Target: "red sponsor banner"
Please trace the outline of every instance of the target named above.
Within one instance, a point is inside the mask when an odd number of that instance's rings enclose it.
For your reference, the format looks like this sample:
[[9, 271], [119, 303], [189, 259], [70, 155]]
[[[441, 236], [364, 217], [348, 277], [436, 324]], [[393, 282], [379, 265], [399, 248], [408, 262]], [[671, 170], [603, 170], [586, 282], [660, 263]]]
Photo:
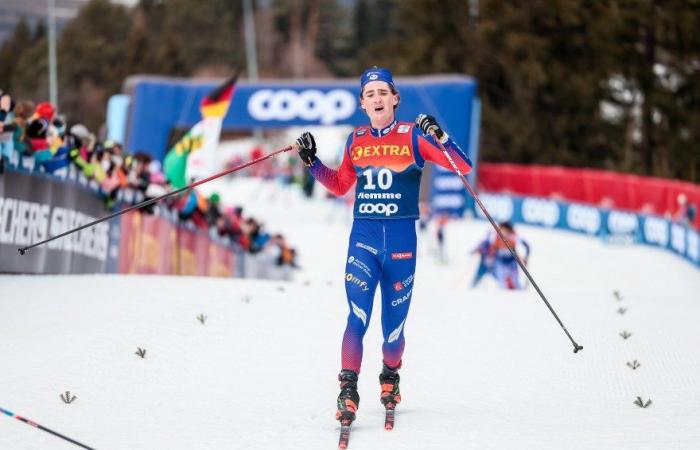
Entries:
[[[501, 192], [519, 195], [546, 197], [590, 204], [598, 206], [668, 216], [673, 216], [679, 209], [678, 194], [684, 194], [689, 202], [700, 208], [700, 186], [687, 182], [651, 177], [645, 177], [609, 171], [551, 166], [524, 165], [493, 163], [479, 163], [479, 189], [492, 192]], [[700, 215], [693, 221], [696, 228], [700, 227]]]
[[119, 265], [119, 273], [193, 275], [227, 277], [234, 275], [235, 257], [233, 250], [212, 240], [207, 236], [171, 223], [161, 217], [133, 212], [122, 217]]
[[391, 254], [391, 259], [394, 260], [412, 259], [413, 257], [413, 253], [411, 252], [397, 252]]

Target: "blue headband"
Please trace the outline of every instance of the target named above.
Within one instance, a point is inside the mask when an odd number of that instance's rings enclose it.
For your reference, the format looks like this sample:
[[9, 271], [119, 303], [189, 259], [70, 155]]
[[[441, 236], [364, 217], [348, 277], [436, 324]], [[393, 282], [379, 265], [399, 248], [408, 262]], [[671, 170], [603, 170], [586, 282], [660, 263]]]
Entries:
[[366, 84], [372, 81], [383, 81], [390, 85], [394, 90], [395, 88], [392, 73], [387, 69], [374, 66], [373, 67], [366, 69], [360, 77], [361, 91]]

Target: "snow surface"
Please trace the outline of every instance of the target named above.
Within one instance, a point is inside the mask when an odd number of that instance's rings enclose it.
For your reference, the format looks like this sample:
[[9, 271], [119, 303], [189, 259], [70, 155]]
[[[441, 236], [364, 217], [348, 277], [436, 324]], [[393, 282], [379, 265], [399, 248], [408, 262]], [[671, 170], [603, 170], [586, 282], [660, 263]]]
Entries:
[[[299, 250], [302, 267], [293, 282], [153, 276], [0, 276], [0, 406], [97, 449], [336, 449], [339, 429], [334, 417], [341, 338], [347, 313], [343, 277], [349, 222], [343, 208], [330, 202], [302, 200], [295, 190], [281, 191], [276, 185], [250, 179], [216, 185], [225, 201], [245, 204], [248, 212], [263, 218], [271, 232], [282, 231]], [[518, 230], [532, 244], [531, 273], [576, 341], [585, 347], [578, 354], [534, 289], [506, 293], [487, 283], [475, 290], [467, 287], [477, 260], [468, 253], [489, 230], [486, 221], [454, 221], [447, 227], [448, 261], [440, 264], [433, 255], [433, 234], [421, 235], [413, 302], [405, 330], [407, 340], [396, 429], [385, 432], [377, 378], [381, 365], [379, 305], [365, 340], [365, 358], [360, 380], [361, 403], [350, 441], [350, 449], [455, 449], [544, 450], [697, 449], [700, 445], [700, 294], [700, 275], [692, 265], [664, 251], [640, 246], [615, 246], [574, 234], [521, 226]], [[0, 419], [0, 449], [71, 449], [77, 446], [3, 415]], [[637, 395], [653, 401], [646, 410], [633, 405]], [[58, 395], [68, 390], [78, 399], [65, 405]], [[633, 371], [625, 363], [637, 359], [642, 366]], [[144, 360], [135, 354], [139, 346], [147, 350]], [[623, 329], [632, 333], [626, 341], [619, 336]], [[204, 326], [197, 319], [199, 313], [208, 316]]]

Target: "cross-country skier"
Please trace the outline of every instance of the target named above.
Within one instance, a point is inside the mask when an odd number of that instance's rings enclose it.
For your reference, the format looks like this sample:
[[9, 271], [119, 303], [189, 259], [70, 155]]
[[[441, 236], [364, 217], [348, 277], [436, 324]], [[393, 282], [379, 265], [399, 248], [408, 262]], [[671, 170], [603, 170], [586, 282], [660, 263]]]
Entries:
[[[504, 243], [497, 234], [492, 232], [489, 235], [486, 240], [479, 244], [477, 250], [482, 256], [482, 261], [486, 268], [485, 272], [491, 273], [494, 277], [501, 288], [512, 290], [522, 288], [519, 277], [519, 267], [516, 260]], [[504, 236], [526, 266], [530, 253], [530, 247], [529, 243], [517, 235], [513, 226], [510, 222], [504, 222], [499, 225]], [[478, 268], [473, 285], [476, 286], [480, 277]]]
[[347, 323], [342, 342], [340, 381], [341, 390], [337, 400], [337, 418], [343, 424], [351, 423], [359, 405], [357, 386], [363, 352], [363, 338], [370, 322], [374, 294], [378, 284], [382, 290], [383, 369], [379, 377], [381, 388], [381, 401], [390, 412], [400, 402], [399, 375], [405, 343], [404, 330], [412, 297], [416, 255], [416, 221], [419, 217], [418, 198], [422, 170], [427, 160], [451, 170], [451, 164], [428, 131], [433, 131], [463, 174], [469, 173], [472, 165], [467, 156], [438, 124], [432, 116], [420, 114], [413, 123], [397, 121], [394, 114], [401, 100], [390, 70], [374, 66], [364, 71], [360, 79], [360, 105], [368, 116], [370, 125], [356, 128], [347, 139], [341, 164], [337, 170], [326, 167], [316, 156], [316, 144], [313, 136], [307, 131], [296, 140], [301, 158], [317, 180], [336, 195], [343, 195], [356, 183], [353, 226], [349, 239], [345, 276], [345, 287], [349, 309]]

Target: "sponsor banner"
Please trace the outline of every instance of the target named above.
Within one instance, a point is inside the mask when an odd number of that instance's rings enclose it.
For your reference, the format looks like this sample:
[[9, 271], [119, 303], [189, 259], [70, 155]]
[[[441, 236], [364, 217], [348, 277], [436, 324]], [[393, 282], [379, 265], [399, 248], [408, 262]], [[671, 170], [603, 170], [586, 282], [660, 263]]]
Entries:
[[[494, 220], [498, 223], [513, 220], [514, 210], [514, 199], [506, 195], [484, 193], [480, 195], [480, 199]], [[477, 216], [486, 219], [481, 209], [475, 203], [474, 205]]]
[[[674, 214], [678, 209], [678, 196], [682, 193], [691, 204], [700, 205], [700, 186], [689, 182], [641, 176], [616, 172], [584, 168], [567, 168], [555, 166], [524, 165], [505, 163], [484, 163], [479, 164], [479, 184], [485, 190], [493, 192], [506, 192], [525, 197], [550, 197], [554, 195], [567, 202], [584, 203], [610, 209], [634, 211], [659, 215]], [[700, 228], [700, 214], [693, 223], [696, 228]]]
[[[658, 216], [637, 214], [632, 212], [613, 210], [581, 204], [530, 197], [511, 196], [500, 194], [481, 193], [480, 197], [491, 215], [498, 223], [507, 220], [513, 223], [522, 223], [577, 232], [608, 239], [616, 237], [624, 237], [629, 238], [628, 242], [639, 243], [666, 248], [700, 266], [700, 240], [697, 231], [688, 226], [679, 224]], [[474, 213], [477, 217], [485, 218], [476, 204]]]
[[120, 244], [119, 273], [134, 274], [171, 274], [176, 272], [175, 248], [177, 244], [175, 227], [161, 217], [135, 212], [122, 216], [121, 227], [122, 238]]
[[103, 216], [107, 213], [100, 198], [93, 193], [75, 184], [49, 177], [9, 171], [0, 175], [0, 272], [11, 273], [61, 274], [76, 273], [104, 273], [117, 256], [115, 251], [110, 251], [110, 229], [114, 224], [104, 222], [32, 249], [22, 256], [18, 254], [18, 249], [78, 227]]
[[236, 250], [211, 240], [208, 236], [175, 224], [171, 223], [163, 217], [134, 212], [123, 216], [122, 222], [119, 267], [119, 273], [158, 274], [170, 274], [200, 276], [214, 276], [223, 277], [236, 276], [239, 271]]
[[[311, 82], [279, 81], [239, 82], [222, 126], [223, 130], [318, 125], [346, 125], [359, 126], [368, 124], [367, 116], [359, 104], [359, 84], [356, 78]], [[215, 81], [207, 82], [147, 76], [130, 77], [128, 84], [133, 87], [129, 114], [126, 144], [127, 150], [148, 149], [154, 158], [160, 160], [167, 148], [167, 137], [173, 127], [189, 128], [200, 120], [199, 110], [195, 106], [218, 85]], [[478, 127], [478, 115], [473, 114], [473, 101], [476, 96], [476, 81], [468, 76], [425, 77], [396, 78], [401, 95], [401, 105], [397, 112], [397, 118], [402, 121], [413, 122], [419, 113], [435, 114], [442, 126], [464, 150], [468, 152], [474, 127]], [[475, 152], [471, 152], [473, 160], [477, 160]]]

